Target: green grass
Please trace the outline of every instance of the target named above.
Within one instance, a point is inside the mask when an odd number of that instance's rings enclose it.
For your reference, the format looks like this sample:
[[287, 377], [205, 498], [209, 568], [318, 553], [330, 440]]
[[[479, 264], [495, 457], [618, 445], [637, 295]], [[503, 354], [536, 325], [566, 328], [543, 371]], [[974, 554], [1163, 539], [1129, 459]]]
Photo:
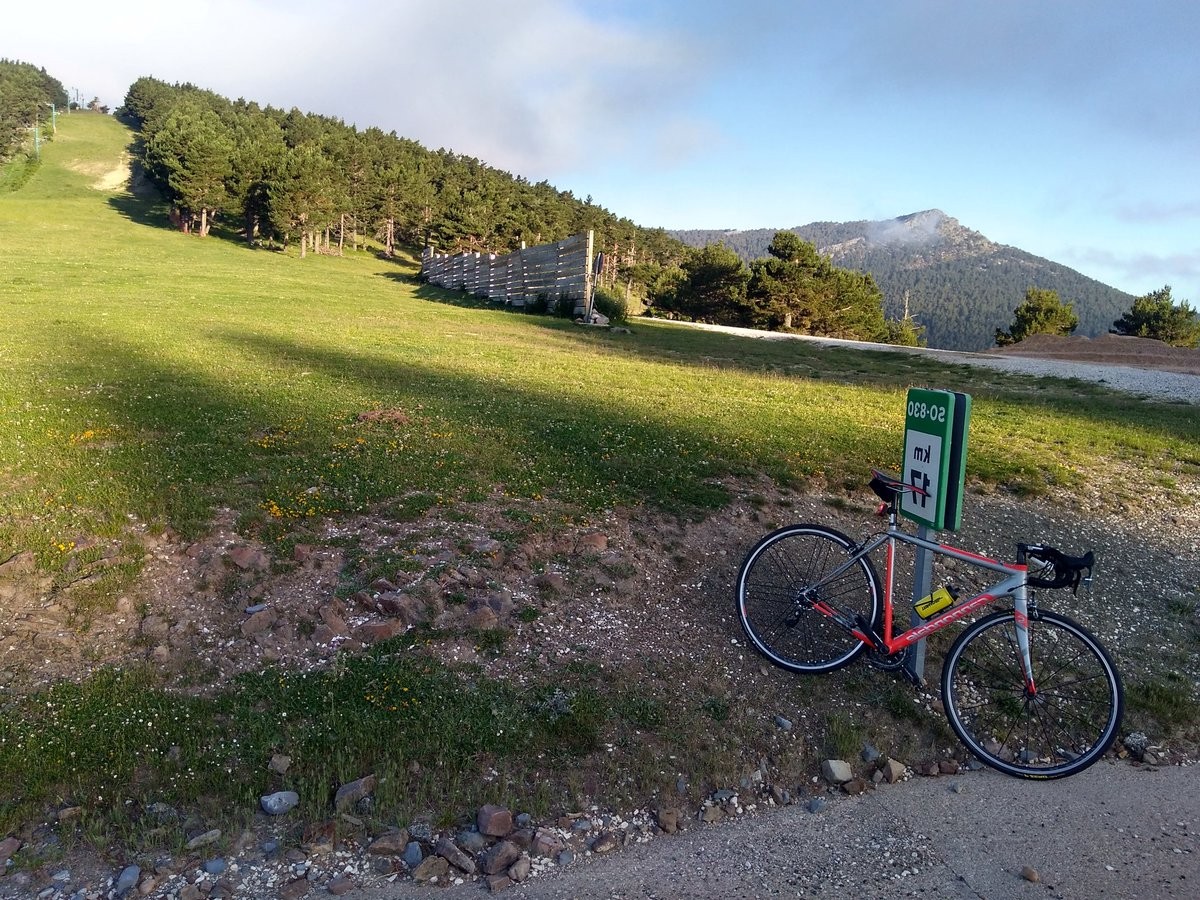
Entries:
[[1126, 697], [1129, 709], [1128, 723], [1131, 730], [1139, 729], [1154, 734], [1176, 736], [1190, 728], [1194, 729], [1200, 720], [1200, 705], [1195, 696], [1195, 686], [1188, 677], [1171, 671], [1160, 676], [1142, 674], [1126, 683]]
[[[497, 681], [465, 681], [421, 654], [412, 639], [381, 645], [360, 656], [311, 674], [265, 671], [210, 699], [169, 696], [154, 689], [153, 679], [144, 671], [108, 672], [79, 684], [61, 684], [39, 695], [36, 703], [16, 704], [0, 726], [0, 772], [6, 773], [6, 792], [0, 800], [0, 829], [37, 813], [47, 801], [80, 806], [109, 817], [121, 815], [122, 806], [136, 805], [136, 812], [156, 801], [219, 818], [228, 804], [254, 810], [261, 795], [284, 788], [298, 791], [313, 819], [322, 817], [337, 786], [373, 772], [381, 782], [374, 799], [391, 816], [413, 816], [429, 808], [468, 809], [486, 802], [516, 802], [510, 787], [490, 787], [478, 777], [482, 758], [502, 770], [510, 783], [525, 785], [540, 754], [556, 760], [594, 751], [605, 723], [622, 715], [586, 685], [559, 691], [522, 691]], [[284, 778], [269, 773], [266, 764], [277, 751], [291, 756], [292, 764]], [[636, 707], [624, 714], [643, 727], [647, 712]]]
[[[154, 202], [92, 187], [117, 162], [131, 135], [108, 117], [82, 114], [64, 118], [37, 171], [5, 174], [21, 189], [0, 196], [0, 563], [27, 549], [60, 589], [102, 554], [112, 560], [103, 576], [67, 593], [80, 618], [110, 605], [139, 578], [145, 533], [170, 529], [187, 539], [206, 533], [218, 506], [237, 511], [239, 529], [286, 549], [324, 519], [378, 509], [408, 521], [432, 507], [493, 497], [514, 501], [550, 499], [581, 519], [611, 506], [644, 504], [699, 515], [727, 501], [721, 478], [764, 475], [785, 485], [840, 489], [860, 485], [869, 466], [894, 466], [900, 450], [904, 392], [913, 384], [967, 390], [974, 396], [969, 473], [985, 484], [1032, 494], [1089, 478], [1120, 491], [1119, 464], [1154, 465], [1164, 479], [1200, 473], [1200, 420], [1170, 404], [1139, 402], [1083, 383], [1014, 378], [912, 358], [718, 335], [665, 324], [636, 323], [631, 334], [615, 334], [480, 306], [415, 282], [415, 264], [364, 253], [337, 258], [251, 250], [225, 234], [203, 239], [172, 232]], [[504, 801], [525, 783], [545, 783], [529, 762], [540, 753], [579, 756], [635, 730], [649, 731], [701, 774], [732, 765], [718, 745], [686, 739], [731, 717], [726, 699], [692, 700], [686, 709], [668, 708], [659, 696], [617, 691], [604, 678], [569, 669], [563, 698], [542, 684], [526, 697], [466, 672], [450, 673], [402, 646], [306, 676], [265, 671], [210, 699], [167, 696], [148, 673], [108, 673], [5, 703], [0, 720], [0, 830], [55, 804], [79, 803], [112, 823], [130, 801], [158, 800], [215, 809], [252, 805], [267, 788], [296, 787], [316, 815], [338, 782], [377, 771], [382, 805], [396, 812], [420, 803], [460, 811], [481, 800]], [[577, 785], [579, 791], [629, 790], [629, 773], [599, 767]], [[296, 757], [294, 775], [275, 785], [264, 770], [272, 751]], [[342, 588], [356, 590], [398, 561], [366, 561]], [[847, 723], [831, 722], [830, 743], [849, 746], [862, 736]], [[489, 787], [476, 777], [485, 761], [506, 774]], [[504, 631], [479, 637], [488, 652], [504, 653]]]

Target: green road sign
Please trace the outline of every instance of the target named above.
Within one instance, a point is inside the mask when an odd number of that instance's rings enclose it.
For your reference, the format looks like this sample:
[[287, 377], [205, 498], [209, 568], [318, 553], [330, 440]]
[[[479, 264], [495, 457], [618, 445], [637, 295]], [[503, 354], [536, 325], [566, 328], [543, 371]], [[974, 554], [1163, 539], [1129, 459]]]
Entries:
[[955, 530], [960, 526], [971, 401], [970, 395], [944, 390], [910, 389], [907, 399], [904, 462], [901, 477], [908, 483], [925, 491], [925, 496], [906, 491], [901, 500], [901, 512], [908, 518], [936, 530]]

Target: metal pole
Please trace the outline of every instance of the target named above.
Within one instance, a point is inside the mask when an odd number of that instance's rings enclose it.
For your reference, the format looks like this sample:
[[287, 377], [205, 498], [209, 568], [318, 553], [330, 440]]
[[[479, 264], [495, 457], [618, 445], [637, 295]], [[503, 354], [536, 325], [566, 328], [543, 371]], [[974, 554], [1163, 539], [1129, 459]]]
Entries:
[[[924, 623], [915, 610], [915, 603], [931, 592], [933, 554], [922, 547], [917, 547], [914, 565], [913, 607], [910, 617], [910, 625], [914, 627]], [[923, 682], [923, 674], [925, 659], [925, 639], [922, 638], [909, 648], [905, 661], [905, 667], [914, 678]], [[929, 540], [931, 536], [929, 526], [921, 525], [918, 529], [918, 537], [924, 540]]]
[[584, 322], [591, 325], [594, 297], [594, 276], [593, 271], [594, 231], [588, 229], [586, 239], [584, 299]]

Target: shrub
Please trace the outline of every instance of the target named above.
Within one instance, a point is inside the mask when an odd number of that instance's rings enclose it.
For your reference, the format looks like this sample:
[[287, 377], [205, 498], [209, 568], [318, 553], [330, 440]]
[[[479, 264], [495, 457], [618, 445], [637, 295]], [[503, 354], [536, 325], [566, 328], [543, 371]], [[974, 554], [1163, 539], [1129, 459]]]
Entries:
[[594, 309], [608, 318], [611, 324], [625, 324], [629, 317], [629, 304], [623, 296], [603, 289], [595, 289], [593, 296]]
[[561, 294], [554, 305], [554, 315], [564, 318], [573, 318], [577, 304], [575, 299]]

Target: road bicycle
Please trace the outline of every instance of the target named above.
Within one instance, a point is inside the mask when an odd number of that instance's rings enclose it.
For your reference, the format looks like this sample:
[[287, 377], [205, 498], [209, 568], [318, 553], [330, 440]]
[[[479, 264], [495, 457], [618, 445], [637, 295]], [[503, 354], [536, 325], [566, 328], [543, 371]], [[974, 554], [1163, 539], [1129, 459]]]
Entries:
[[[907, 653], [918, 641], [992, 605], [1003, 603], [1006, 607], [967, 624], [945, 655], [941, 676], [941, 701], [952, 729], [969, 750], [984, 763], [1008, 775], [1048, 780], [1076, 774], [1096, 762], [1110, 748], [1121, 722], [1124, 699], [1121, 678], [1109, 654], [1088, 630], [1060, 613], [1040, 609], [1030, 589], [1078, 588], [1082, 578], [1090, 586], [1095, 560], [1093, 552], [1074, 558], [1044, 544], [1018, 544], [1016, 563], [1007, 563], [903, 531], [899, 523], [899, 500], [906, 491], [924, 497], [921, 489], [876, 469], [869, 485], [882, 502], [878, 514], [888, 516], [888, 528], [860, 543], [831, 528], [812, 524], [789, 525], [767, 534], [749, 551], [736, 580], [737, 612], [746, 635], [758, 651], [775, 664], [796, 673], [825, 673], [838, 669], [865, 653], [872, 666], [904, 673]], [[903, 543], [1003, 577], [972, 598], [958, 598], [944, 588], [916, 603], [920, 623], [897, 633], [893, 621], [897, 545]], [[885, 579], [881, 584], [870, 554], [886, 547]]]

